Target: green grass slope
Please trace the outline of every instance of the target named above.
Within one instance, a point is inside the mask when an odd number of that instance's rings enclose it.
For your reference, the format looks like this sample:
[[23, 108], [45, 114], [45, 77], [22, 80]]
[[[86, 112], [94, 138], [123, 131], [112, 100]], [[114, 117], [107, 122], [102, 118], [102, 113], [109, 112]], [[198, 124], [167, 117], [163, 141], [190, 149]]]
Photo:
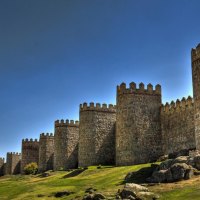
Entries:
[[[139, 165], [124, 167], [102, 167], [101, 169], [97, 169], [97, 167], [90, 167], [87, 170], [77, 173], [77, 171], [65, 172], [53, 172], [51, 176], [44, 178], [37, 175], [35, 176], [23, 176], [19, 175], [15, 176], [5, 176], [0, 178], [0, 200], [9, 200], [13, 199], [18, 200], [31, 200], [37, 199], [46, 200], [59, 199], [54, 197], [54, 193], [60, 191], [69, 190], [75, 193], [60, 199], [82, 199], [85, 193], [85, 189], [92, 187], [96, 189], [110, 199], [114, 199], [116, 193], [119, 189], [123, 187], [123, 180], [127, 173], [132, 171], [136, 171], [144, 167], [150, 166], [150, 164], [145, 164], [143, 165]], [[186, 181], [179, 182], [178, 184], [173, 183], [171, 184], [163, 184], [149, 187], [150, 190], [160, 194], [161, 198], [159, 199], [177, 199], [186, 200], [191, 199], [195, 200], [200, 199], [200, 178], [194, 178], [194, 179]]]

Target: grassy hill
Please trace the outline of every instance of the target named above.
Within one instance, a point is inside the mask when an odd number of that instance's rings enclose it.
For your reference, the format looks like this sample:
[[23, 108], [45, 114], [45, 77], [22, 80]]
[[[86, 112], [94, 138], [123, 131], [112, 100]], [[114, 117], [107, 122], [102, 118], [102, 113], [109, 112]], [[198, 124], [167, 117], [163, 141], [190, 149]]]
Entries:
[[[52, 175], [44, 178], [39, 175], [31, 176], [24, 176], [20, 175], [12, 176], [5, 176], [0, 178], [0, 200], [9, 200], [13, 199], [18, 200], [30, 200], [35, 199], [46, 200], [59, 199], [54, 197], [54, 194], [59, 191], [68, 190], [75, 193], [65, 197], [61, 199], [82, 199], [85, 193], [85, 189], [92, 187], [96, 189], [110, 199], [114, 199], [116, 193], [119, 189], [123, 187], [123, 182], [125, 175], [129, 172], [138, 170], [144, 167], [150, 166], [148, 163], [143, 165], [139, 165], [124, 167], [103, 167], [100, 169], [94, 166], [90, 167], [86, 170], [78, 171], [78, 170], [66, 172], [52, 172]], [[162, 184], [154, 186], [149, 187], [150, 191], [155, 192], [160, 195], [161, 200], [169, 199], [173, 200], [177, 199], [186, 200], [191, 199], [196, 200], [200, 200], [200, 178], [197, 177], [190, 180], [178, 182], [179, 183]]]

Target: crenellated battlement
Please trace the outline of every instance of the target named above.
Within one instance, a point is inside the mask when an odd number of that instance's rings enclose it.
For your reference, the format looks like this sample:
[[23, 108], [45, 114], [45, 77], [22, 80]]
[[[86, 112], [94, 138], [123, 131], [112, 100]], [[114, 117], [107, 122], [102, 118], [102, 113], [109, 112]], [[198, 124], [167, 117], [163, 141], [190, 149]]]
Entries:
[[200, 45], [199, 43], [195, 49], [193, 48], [191, 51], [191, 56], [193, 64], [195, 62], [200, 62]]
[[102, 104], [98, 103], [94, 104], [95, 103], [91, 102], [88, 104], [86, 103], [80, 104], [80, 109], [81, 113], [83, 111], [92, 111], [107, 112], [116, 112], [116, 106], [112, 104], [108, 104], [108, 105], [104, 103]]
[[118, 86], [117, 87], [117, 94], [139, 94], [156, 95], [161, 95], [161, 87], [158, 83], [155, 87], [155, 89], [154, 89], [152, 84], [149, 83], [146, 89], [144, 83], [141, 82], [139, 85], [139, 87], [137, 87], [135, 82], [131, 82], [129, 85], [129, 87], [126, 87], [126, 83], [122, 82], [124, 83], [122, 83]]
[[163, 104], [161, 108], [161, 112], [171, 113], [176, 112], [177, 112], [190, 108], [194, 106], [194, 104], [193, 100], [191, 96], [188, 96], [187, 100], [184, 96], [181, 100], [177, 99], [176, 102], [172, 101], [171, 102], [169, 105], [168, 101], [164, 106]]
[[20, 156], [21, 154], [22, 153], [14, 152], [7, 152], [7, 155], [16, 155]]
[[22, 140], [22, 153], [21, 168], [21, 172], [23, 175], [24, 171], [24, 167], [28, 164], [34, 162], [38, 164], [39, 158], [39, 141], [36, 139], [31, 139], [33, 138], [29, 139], [27, 138]]
[[67, 126], [72, 127], [79, 127], [79, 121], [69, 120], [68, 119], [66, 120], [60, 119], [62, 120], [56, 120], [55, 123], [55, 127], [63, 127]]
[[54, 137], [53, 133], [41, 133], [40, 135], [40, 139], [53, 138]]
[[39, 140], [35, 139], [30, 138], [32, 139], [25, 138], [27, 139], [22, 139], [22, 143], [38, 143], [38, 141]]
[[1, 157], [0, 158], [0, 162], [4, 162], [3, 163], [5, 162], [5, 158]]

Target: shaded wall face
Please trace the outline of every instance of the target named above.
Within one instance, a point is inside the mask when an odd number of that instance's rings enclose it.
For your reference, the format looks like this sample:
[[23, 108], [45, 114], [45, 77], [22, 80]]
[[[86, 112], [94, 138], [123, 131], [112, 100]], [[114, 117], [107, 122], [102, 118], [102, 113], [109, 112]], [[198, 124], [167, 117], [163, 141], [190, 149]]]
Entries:
[[6, 174], [19, 174], [20, 172], [21, 159], [21, 155], [17, 154], [9, 153], [7, 155], [6, 164], [7, 162], [6, 167]]
[[0, 158], [0, 176], [4, 175], [4, 159]]
[[160, 105], [161, 107], [161, 95], [149, 95], [140, 93], [142, 94], [134, 93], [118, 94], [117, 99], [117, 110], [116, 133], [116, 165], [129, 165], [149, 162], [154, 161], [162, 154], [161, 139], [162, 139], [161, 132]]
[[167, 154], [177, 152], [181, 150], [190, 149], [195, 149], [196, 144], [195, 143], [195, 135], [194, 114], [194, 107], [192, 104], [191, 106], [187, 106], [179, 108], [175, 108], [169, 111], [163, 112], [164, 111], [161, 112], [162, 120], [162, 125], [163, 145], [163, 149], [165, 154]]
[[21, 170], [21, 154], [20, 156], [18, 155], [14, 155], [12, 161], [12, 174], [19, 174]]
[[115, 129], [116, 117], [116, 113], [109, 113], [101, 112], [96, 115], [95, 120], [96, 127], [95, 144], [95, 145], [96, 165], [100, 164], [105, 165], [114, 165], [115, 163]]
[[65, 162], [66, 169], [70, 169], [77, 168], [78, 166], [78, 148], [79, 132], [79, 127], [70, 127], [69, 125], [68, 129], [67, 142], [67, 151]]
[[194, 50], [192, 50], [191, 63], [192, 61], [192, 73], [193, 87], [193, 91], [194, 99], [199, 99], [200, 97], [200, 47]]
[[41, 138], [40, 136], [39, 149], [39, 170], [40, 172], [50, 170], [54, 169], [53, 168], [53, 163], [54, 157], [53, 159], [54, 153], [54, 136], [42, 136]]
[[94, 112], [88, 111], [83, 111], [85, 112], [80, 112], [80, 116], [79, 133], [79, 143], [78, 158], [78, 162], [80, 167], [93, 165], [92, 164], [96, 162], [95, 153], [95, 138], [94, 138], [96, 127], [95, 129], [95, 125]]
[[55, 130], [54, 143], [55, 147], [54, 156], [54, 170], [60, 170], [62, 167], [64, 170], [65, 164], [65, 158], [67, 150], [67, 140], [66, 142], [67, 128], [65, 127], [56, 127]]
[[38, 141], [36, 142], [23, 142], [22, 145], [22, 152], [21, 169], [21, 173], [24, 173], [24, 167], [28, 164], [34, 162], [38, 164], [39, 162], [39, 143]]
[[80, 127], [79, 150], [79, 166], [101, 165], [111, 165], [115, 163], [115, 132], [116, 114], [115, 112], [103, 111], [99, 110], [97, 111], [84, 111], [80, 112]]
[[199, 151], [200, 149], [200, 46], [196, 47], [198, 48], [192, 50], [192, 73], [193, 87], [194, 103], [195, 109], [194, 107], [194, 111], [195, 119], [194, 117], [195, 125], [195, 129], [196, 147]]
[[79, 132], [79, 128], [78, 126], [74, 126], [66, 125], [67, 126], [56, 127], [55, 130], [54, 143], [55, 141], [54, 162], [54, 170], [66, 169], [70, 169], [77, 168], [78, 164], [78, 146]]
[[7, 152], [6, 163], [6, 169], [5, 170], [6, 174], [12, 174], [12, 159], [11, 154], [8, 154]]
[[8, 163], [4, 163], [3, 168], [3, 174], [6, 175], [6, 171], [7, 167], [6, 168], [7, 164]]

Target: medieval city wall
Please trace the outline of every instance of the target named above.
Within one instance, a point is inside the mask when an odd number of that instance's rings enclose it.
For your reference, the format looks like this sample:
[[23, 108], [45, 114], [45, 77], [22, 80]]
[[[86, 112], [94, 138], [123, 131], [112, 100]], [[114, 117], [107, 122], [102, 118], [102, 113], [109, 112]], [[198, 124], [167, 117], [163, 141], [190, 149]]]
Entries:
[[0, 176], [4, 175], [4, 166], [5, 162], [4, 164], [5, 160], [5, 159], [1, 157], [0, 158]]
[[53, 169], [54, 153], [54, 137], [52, 133], [48, 134], [50, 133], [44, 134], [43, 132], [41, 135], [40, 133], [39, 146], [39, 162], [38, 169], [39, 167], [39, 172], [48, 171], [46, 170], [51, 170]]
[[180, 100], [162, 105], [161, 98], [161, 86], [156, 84], [155, 88], [149, 83], [145, 89], [144, 83], [140, 83], [138, 88], [134, 82], [130, 83], [129, 87], [124, 83], [117, 87], [117, 99], [116, 106], [103, 104], [85, 103], [80, 105], [80, 122], [71, 120], [60, 120], [55, 121], [55, 135], [51, 134], [40, 134], [40, 141], [31, 139], [22, 140], [22, 155], [14, 153], [7, 153], [7, 161], [5, 164], [4, 159], [0, 158], [0, 175], [5, 174], [13, 174], [18, 173], [19, 169], [20, 158], [21, 156], [21, 173], [23, 173], [26, 165], [32, 162], [39, 164], [39, 171], [45, 171], [51, 169], [58, 170], [63, 169], [63, 170], [75, 168], [79, 165], [80, 167], [84, 167], [92, 165], [133, 165], [142, 163], [155, 162], [161, 155], [178, 152], [187, 149], [195, 149], [200, 150], [200, 44], [195, 48], [191, 52], [192, 70], [193, 92], [194, 97]]
[[3, 168], [3, 174], [6, 175], [6, 167], [7, 163], [4, 163]]
[[200, 149], [200, 44], [194, 49], [192, 49], [191, 54], [192, 68], [192, 72], [193, 88], [194, 106], [194, 112], [195, 118], [194, 116], [195, 126], [195, 133], [196, 147], [199, 151]]
[[6, 164], [6, 174], [19, 174], [20, 172], [21, 156], [21, 155], [22, 154], [13, 152], [9, 152], [7, 153]]
[[60, 120], [55, 121], [55, 126], [54, 145], [55, 149], [54, 154], [54, 170], [66, 169], [70, 169], [77, 168], [78, 164], [78, 150], [79, 130], [79, 123], [78, 121], [70, 120], [71, 121], [67, 120], [66, 121], [62, 120]]
[[161, 98], [161, 86], [157, 84], [154, 90], [152, 84], [148, 84], [146, 90], [143, 83], [139, 83], [139, 88], [136, 88], [136, 85], [133, 81], [127, 89], [125, 82], [117, 87], [117, 109], [116, 132], [116, 165], [130, 165], [142, 163], [146, 163], [154, 161], [163, 153], [161, 143], [162, 139], [161, 130], [161, 120], [160, 116]]
[[21, 168], [21, 173], [24, 173], [24, 167], [28, 164], [34, 162], [38, 164], [39, 160], [39, 143], [37, 139], [33, 140], [34, 139], [27, 140], [29, 139], [23, 139], [22, 142], [22, 151]]
[[183, 98], [182, 100], [177, 100], [175, 104], [173, 101], [169, 104], [170, 103], [166, 103], [161, 109], [162, 134], [162, 142], [164, 153], [167, 154], [177, 152], [181, 150], [190, 149], [195, 149], [196, 146], [195, 141], [195, 134], [194, 113], [194, 106], [193, 99], [190, 97], [186, 98], [188, 99]]
[[111, 104], [107, 105], [102, 103], [102, 107], [98, 102], [95, 106], [93, 102], [89, 104], [85, 103], [80, 105], [80, 124], [79, 129], [80, 127], [79, 136], [79, 166], [84, 167], [84, 166], [97, 165], [101, 164], [102, 165], [110, 165], [115, 163], [115, 134], [116, 112], [116, 107]]

